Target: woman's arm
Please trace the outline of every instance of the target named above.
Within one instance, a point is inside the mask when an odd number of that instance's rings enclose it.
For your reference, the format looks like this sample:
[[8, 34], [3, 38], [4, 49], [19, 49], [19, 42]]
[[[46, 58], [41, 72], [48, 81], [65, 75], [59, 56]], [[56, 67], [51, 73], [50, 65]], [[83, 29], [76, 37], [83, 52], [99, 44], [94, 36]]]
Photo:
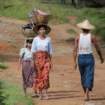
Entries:
[[52, 42], [50, 37], [49, 39], [48, 48], [48, 52], [51, 59], [52, 55], [53, 50], [52, 47]]
[[98, 55], [99, 55], [99, 57], [101, 61], [102, 64], [104, 61], [100, 48], [96, 39], [96, 37], [93, 37], [92, 40], [93, 45], [94, 45]]
[[23, 58], [19, 57], [18, 69], [19, 71], [21, 69], [22, 65], [22, 59]]
[[35, 65], [35, 53], [32, 53], [32, 60], [31, 65], [34, 69]]
[[79, 38], [77, 37], [76, 36], [75, 40], [73, 52], [74, 64], [74, 69], [78, 68], [77, 67], [77, 57], [78, 45]]
[[24, 57], [25, 53], [25, 48], [21, 48], [20, 50], [19, 57], [19, 64], [18, 69], [20, 69], [22, 65], [22, 61]]
[[49, 59], [50, 64], [51, 66], [51, 70], [53, 68], [52, 57], [52, 51], [53, 53], [52, 48], [52, 42], [50, 37], [49, 40], [48, 47]]

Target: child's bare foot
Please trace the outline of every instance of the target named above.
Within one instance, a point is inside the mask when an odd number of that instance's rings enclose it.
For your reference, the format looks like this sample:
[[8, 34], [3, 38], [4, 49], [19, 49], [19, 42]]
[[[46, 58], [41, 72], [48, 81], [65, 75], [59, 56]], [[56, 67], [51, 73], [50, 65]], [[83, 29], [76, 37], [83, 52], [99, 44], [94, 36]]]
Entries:
[[34, 95], [33, 93], [31, 97], [35, 98], [33, 97], [39, 97], [39, 94], [34, 93]]

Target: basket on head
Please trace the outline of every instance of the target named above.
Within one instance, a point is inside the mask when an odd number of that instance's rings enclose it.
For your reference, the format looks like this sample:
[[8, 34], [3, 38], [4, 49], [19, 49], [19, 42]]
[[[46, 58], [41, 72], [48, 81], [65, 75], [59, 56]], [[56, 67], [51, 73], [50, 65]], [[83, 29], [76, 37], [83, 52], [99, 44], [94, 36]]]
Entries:
[[34, 11], [34, 13], [33, 17], [32, 17], [34, 22], [37, 24], [48, 24], [48, 22], [50, 18], [51, 15], [45, 12], [40, 10], [38, 10]]

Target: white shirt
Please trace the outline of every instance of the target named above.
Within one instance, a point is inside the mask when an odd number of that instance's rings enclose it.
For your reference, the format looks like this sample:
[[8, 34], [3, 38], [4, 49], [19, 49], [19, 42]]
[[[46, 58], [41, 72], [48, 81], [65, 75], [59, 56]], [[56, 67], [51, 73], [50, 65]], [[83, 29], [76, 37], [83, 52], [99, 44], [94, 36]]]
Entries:
[[49, 37], [44, 38], [46, 39], [42, 39], [38, 36], [34, 38], [32, 45], [31, 52], [33, 53], [39, 51], [46, 51], [50, 54], [52, 54], [52, 49], [51, 38]]
[[79, 41], [79, 45], [78, 54], [90, 54], [94, 51], [92, 51], [92, 47], [91, 34], [90, 33], [86, 35], [83, 34], [85, 33], [81, 33], [80, 36]]
[[31, 60], [32, 58], [32, 52], [27, 48], [21, 48], [20, 51], [19, 55], [21, 56], [19, 57], [24, 57], [21, 59], [26, 60]]

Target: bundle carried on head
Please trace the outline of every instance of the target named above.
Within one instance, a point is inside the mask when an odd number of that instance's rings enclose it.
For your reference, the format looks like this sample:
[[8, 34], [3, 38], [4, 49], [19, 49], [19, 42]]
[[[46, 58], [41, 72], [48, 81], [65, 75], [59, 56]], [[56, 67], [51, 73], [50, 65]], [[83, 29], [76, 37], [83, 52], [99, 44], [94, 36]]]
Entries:
[[34, 10], [33, 17], [32, 17], [34, 22], [37, 24], [48, 24], [48, 22], [50, 18], [51, 15], [50, 14], [45, 12], [41, 10]]

